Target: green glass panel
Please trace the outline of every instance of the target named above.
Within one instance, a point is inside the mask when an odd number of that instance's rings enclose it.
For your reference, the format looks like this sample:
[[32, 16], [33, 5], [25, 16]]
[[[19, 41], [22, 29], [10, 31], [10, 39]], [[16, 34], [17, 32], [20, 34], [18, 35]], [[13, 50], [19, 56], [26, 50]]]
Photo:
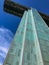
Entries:
[[3, 65], [49, 65], [49, 28], [48, 27], [42, 18], [39, 14], [36, 9], [30, 9], [32, 10], [28, 10], [26, 13], [26, 10], [22, 18], [19, 26], [16, 32], [15, 36], [13, 40], [10, 48], [4, 63]]

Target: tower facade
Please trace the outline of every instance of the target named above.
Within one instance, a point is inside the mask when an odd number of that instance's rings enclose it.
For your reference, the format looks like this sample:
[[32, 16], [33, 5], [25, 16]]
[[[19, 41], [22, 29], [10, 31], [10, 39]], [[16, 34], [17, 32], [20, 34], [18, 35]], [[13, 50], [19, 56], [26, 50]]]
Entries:
[[48, 27], [42, 18], [39, 14], [36, 9], [30, 9], [32, 10], [25, 11], [25, 12], [22, 18], [19, 26], [17, 30], [13, 40], [10, 48], [4, 63], [3, 65], [49, 65], [49, 28]]

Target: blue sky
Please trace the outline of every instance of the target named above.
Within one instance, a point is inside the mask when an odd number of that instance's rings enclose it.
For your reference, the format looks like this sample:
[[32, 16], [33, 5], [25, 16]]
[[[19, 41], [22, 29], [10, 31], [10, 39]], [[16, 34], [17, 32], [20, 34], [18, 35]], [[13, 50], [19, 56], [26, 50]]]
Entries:
[[[15, 34], [16, 30], [17, 30], [18, 24], [19, 24], [21, 19], [18, 17], [4, 12], [3, 9], [4, 0], [0, 0], [0, 27], [5, 27], [9, 29]], [[24, 5], [28, 7], [36, 8], [37, 10], [46, 14], [49, 15], [49, 0], [12, 0], [20, 4]]]

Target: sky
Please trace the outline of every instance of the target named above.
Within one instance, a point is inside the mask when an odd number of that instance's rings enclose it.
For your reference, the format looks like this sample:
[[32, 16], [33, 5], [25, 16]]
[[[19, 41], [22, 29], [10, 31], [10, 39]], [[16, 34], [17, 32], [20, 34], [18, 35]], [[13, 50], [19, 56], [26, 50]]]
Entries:
[[[8, 13], [4, 12], [3, 8], [4, 2], [4, 0], [0, 0], [0, 27], [5, 27], [9, 29], [15, 34], [16, 31], [21, 20], [19, 17], [12, 15]], [[28, 7], [36, 8], [37, 10], [48, 15], [49, 15], [49, 0], [11, 0], [13, 1]]]

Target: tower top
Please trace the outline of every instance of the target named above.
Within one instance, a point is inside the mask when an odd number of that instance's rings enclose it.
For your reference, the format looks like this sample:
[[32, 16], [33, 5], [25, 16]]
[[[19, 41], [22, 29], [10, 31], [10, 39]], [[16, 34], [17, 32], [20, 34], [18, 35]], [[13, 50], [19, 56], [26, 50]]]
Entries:
[[[4, 3], [4, 11], [9, 12], [7, 13], [13, 14], [17, 16], [22, 17], [24, 13], [25, 10], [31, 9], [31, 8], [23, 6], [19, 4], [9, 0], [5, 0]], [[49, 16], [42, 13], [38, 11], [39, 13], [48, 25], [49, 27]]]

